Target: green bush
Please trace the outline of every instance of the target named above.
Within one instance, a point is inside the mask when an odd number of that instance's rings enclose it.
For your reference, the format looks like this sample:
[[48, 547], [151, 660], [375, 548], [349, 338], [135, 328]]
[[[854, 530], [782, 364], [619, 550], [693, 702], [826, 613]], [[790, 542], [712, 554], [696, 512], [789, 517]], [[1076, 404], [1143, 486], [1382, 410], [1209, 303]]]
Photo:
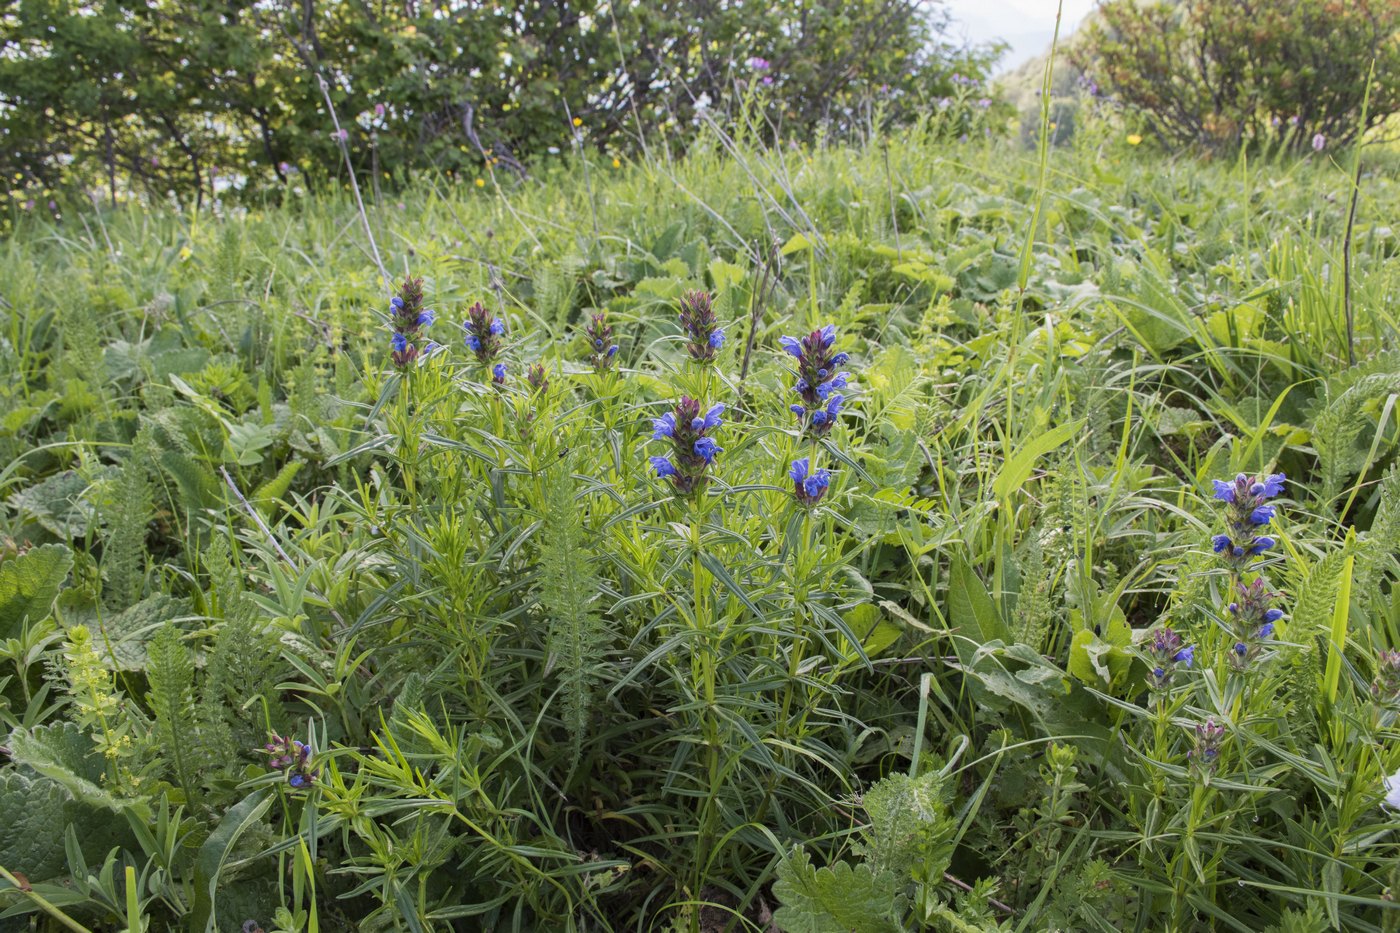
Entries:
[[344, 176], [344, 162], [320, 82], [324, 78], [357, 173], [379, 185], [398, 186], [421, 169], [476, 177], [502, 166], [522, 173], [529, 158], [583, 143], [613, 152], [686, 143], [705, 110], [723, 121], [771, 101], [754, 122], [769, 136], [808, 138], [823, 128], [853, 126], [865, 101], [882, 98], [895, 120], [917, 115], [928, 101], [952, 92], [954, 74], [984, 75], [993, 52], [962, 50], [942, 41], [947, 15], [904, 0], [659, 3], [615, 5], [599, 0], [562, 4], [526, 0], [489, 4], [429, 5], [311, 0], [300, 4], [158, 0], [20, 0], [9, 9], [0, 68], [0, 166], [10, 180], [10, 199], [33, 208], [61, 189], [102, 190], [112, 202], [129, 193], [204, 199]]
[[[1252, 0], [1194, 0], [1146, 3], [1116, 0], [1101, 7], [1100, 16], [1088, 25], [1086, 39], [1071, 52], [1075, 62], [1129, 107], [1144, 114], [1149, 131], [1165, 144], [1219, 152], [1266, 141], [1298, 151], [1344, 145], [1400, 109], [1400, 45], [1395, 40], [1400, 24], [1400, 6], [1390, 0], [1285, 0], [1263, 3]], [[1364, 121], [1362, 113], [1373, 64], [1374, 74]]]

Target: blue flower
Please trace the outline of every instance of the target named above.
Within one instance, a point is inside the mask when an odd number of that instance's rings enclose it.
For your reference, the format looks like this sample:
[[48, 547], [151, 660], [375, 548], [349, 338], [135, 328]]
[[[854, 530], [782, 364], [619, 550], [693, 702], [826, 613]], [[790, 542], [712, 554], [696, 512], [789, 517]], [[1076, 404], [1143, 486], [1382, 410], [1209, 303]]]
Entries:
[[391, 344], [394, 351], [401, 353], [405, 351], [407, 347], [407, 339], [402, 333], [394, 333], [391, 337]]
[[1284, 614], [1283, 610], [1276, 608], [1271, 608], [1266, 611], [1263, 617], [1265, 622], [1271, 625], [1272, 623], [1277, 621], [1282, 618]]
[[403, 299], [398, 296], [394, 296], [390, 302], [393, 313], [397, 313], [402, 312], [405, 306]]
[[1235, 488], [1234, 483], [1218, 479], [1212, 481], [1215, 489], [1215, 498], [1228, 503], [1232, 503], [1235, 498]]
[[830, 361], [830, 365], [835, 366], [839, 366], [844, 364], [849, 361], [850, 357], [849, 353], [845, 352], [840, 352], [833, 356]]
[[793, 461], [788, 473], [794, 484], [793, 494], [801, 504], [809, 506], [817, 504], [825, 495], [830, 485], [830, 472], [822, 468], [810, 471], [810, 458], [804, 457]]
[[781, 336], [778, 341], [785, 351], [798, 358], [802, 357], [802, 347], [800, 341], [795, 338], [787, 336]]
[[723, 451], [712, 438], [702, 437], [695, 441], [693, 449], [696, 456], [700, 457], [708, 464], [712, 464], [716, 454]]
[[1269, 475], [1262, 484], [1255, 484], [1263, 487], [1255, 494], [1265, 498], [1270, 498], [1278, 496], [1282, 493], [1286, 480], [1286, 475], [1282, 473]]
[[1166, 675], [1166, 671], [1160, 667], [1155, 667], [1152, 673], [1155, 679], [1161, 681], [1165, 679]]
[[710, 336], [708, 341], [711, 348], [718, 349], [722, 346], [725, 340], [725, 335], [722, 329], [716, 329]]
[[1217, 534], [1211, 539], [1214, 552], [1221, 553], [1232, 547], [1232, 540], [1228, 534]]
[[843, 389], [847, 386], [847, 382], [850, 372], [841, 372], [834, 377], [827, 381], [818, 385], [816, 389], [818, 396], [823, 400], [827, 399], [831, 392], [836, 390]]
[[790, 411], [794, 413], [799, 418], [805, 417], [806, 411], [805, 407], [799, 404], [794, 404], [790, 406]]
[[606, 353], [606, 357], [610, 359], [618, 352], [619, 347], [616, 345], [612, 345], [607, 349]]
[[504, 322], [499, 318], [493, 318], [489, 326], [489, 332], [493, 335], [500, 336], [504, 331]]
[[829, 348], [834, 342], [836, 335], [836, 329], [833, 324], [829, 324], [820, 329], [820, 336], [823, 347]]
[[492, 367], [493, 378], [493, 382], [499, 385], [504, 384], [507, 370], [505, 363], [497, 363]]
[[1266, 536], [1255, 538], [1252, 546], [1248, 549], [1251, 555], [1258, 555], [1275, 546], [1276, 542], [1273, 538]]
[[473, 333], [468, 333], [465, 337], [465, 343], [467, 347], [473, 351], [479, 351], [481, 348], [481, 341], [479, 337]]
[[295, 772], [290, 775], [288, 783], [293, 787], [299, 788], [305, 786], [308, 782], [308, 777], [299, 772]]
[[1272, 637], [1274, 633], [1275, 627], [1272, 622], [1266, 622], [1258, 629], [1257, 637], [1261, 639], [1266, 639]]
[[663, 478], [676, 475], [677, 471], [668, 458], [664, 456], [652, 456], [649, 459], [652, 466], [656, 471], [658, 478]]
[[1173, 656], [1172, 660], [1178, 663], [1182, 663], [1188, 667], [1192, 666], [1194, 659], [1194, 646], [1186, 646], [1181, 649]]
[[419, 313], [416, 320], [419, 327], [424, 327], [430, 326], [436, 319], [436, 312], [430, 309], [425, 309]]
[[722, 423], [721, 416], [726, 407], [722, 402], [711, 407], [702, 418], [694, 418], [691, 422], [692, 429], [699, 433], [719, 427]]
[[1261, 505], [1253, 510], [1250, 515], [1250, 521], [1254, 524], [1260, 526], [1269, 524], [1273, 518], [1275, 513], [1275, 507], [1270, 505]]
[[659, 418], [653, 419], [652, 423], [654, 430], [653, 438], [658, 440], [673, 437], [675, 429], [675, 419], [673, 413], [668, 412]]
[[1234, 647], [1235, 654], [1242, 658], [1245, 656], [1248, 650], [1248, 646], [1242, 642], [1237, 642]]

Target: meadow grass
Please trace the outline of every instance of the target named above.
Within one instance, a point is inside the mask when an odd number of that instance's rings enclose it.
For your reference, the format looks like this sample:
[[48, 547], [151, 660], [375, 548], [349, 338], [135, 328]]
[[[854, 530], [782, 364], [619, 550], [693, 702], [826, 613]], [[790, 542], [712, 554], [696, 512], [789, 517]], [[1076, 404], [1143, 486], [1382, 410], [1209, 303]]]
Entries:
[[[1210, 163], [1151, 154], [1093, 132], [1038, 158], [1003, 141], [948, 142], [929, 124], [847, 144], [766, 145], [713, 132], [679, 156], [656, 145], [627, 165], [575, 154], [527, 179], [438, 180], [369, 200], [364, 218], [344, 193], [290, 191], [284, 204], [188, 212], [129, 208], [18, 223], [1, 247], [6, 555], [0, 566], [0, 715], [10, 733], [0, 784], [0, 910], [74, 928], [315, 929], [1395, 929], [1396, 855], [1383, 778], [1397, 768], [1400, 645], [1397, 296], [1396, 171], [1385, 152], [1369, 158], [1347, 253], [1348, 158]], [[799, 363], [779, 343], [831, 325], [851, 377], [830, 430], [793, 418]], [[653, 425], [684, 396], [726, 407], [696, 496], [648, 464], [680, 443]], [[1286, 473], [1259, 559], [1216, 554], [1212, 535], [1239, 535], [1210, 481]], [[390, 361], [389, 300], [405, 276], [418, 277], [436, 315], [409, 366]], [[707, 291], [725, 338], [713, 361], [695, 361], [676, 312], [695, 289]], [[503, 325], [501, 356], [469, 350], [461, 327], [473, 302]], [[1236, 587], [1263, 579], [1281, 618], [1265, 634]], [[788, 469], [800, 456], [830, 484], [799, 502]], [[586, 329], [606, 325], [618, 351], [598, 373]]]

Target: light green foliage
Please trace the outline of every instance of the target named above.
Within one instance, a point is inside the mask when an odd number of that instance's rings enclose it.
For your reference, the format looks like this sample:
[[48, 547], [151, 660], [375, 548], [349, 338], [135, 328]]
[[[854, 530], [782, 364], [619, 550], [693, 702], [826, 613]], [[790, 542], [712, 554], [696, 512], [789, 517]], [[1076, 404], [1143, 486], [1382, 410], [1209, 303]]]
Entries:
[[591, 565], [592, 556], [584, 544], [584, 533], [571, 476], [561, 467], [546, 473], [540, 563], [539, 603], [547, 626], [546, 645], [552, 657], [562, 686], [563, 720], [576, 754], [582, 746], [594, 706], [594, 689], [600, 677], [607, 649], [607, 635], [594, 604], [598, 593], [598, 583]]
[[894, 933], [902, 928], [897, 921], [899, 878], [890, 872], [877, 870], [867, 863], [851, 864], [839, 861], [830, 867], [818, 869], [813, 866], [805, 849], [798, 847], [780, 866], [774, 892], [783, 904], [773, 916], [781, 929], [795, 933]]
[[[1398, 875], [1392, 812], [1377, 805], [1400, 744], [1379, 650], [1398, 647], [1394, 369], [1397, 240], [1387, 227], [1400, 199], [1390, 154], [1370, 146], [1352, 249], [1355, 366], [1350, 366], [1338, 268], [1349, 182], [1325, 160], [1229, 164], [1147, 159], [1106, 122], [1081, 121], [1046, 167], [978, 136], [956, 145], [943, 110], [889, 135], [876, 108], [865, 139], [765, 147], [702, 128], [652, 133], [637, 161], [540, 160], [520, 182], [499, 163], [486, 184], [365, 185], [366, 217], [390, 273], [422, 275], [439, 351], [399, 371], [387, 358], [386, 299], [354, 202], [332, 191], [190, 211], [107, 209], [34, 220], [0, 247], [0, 288], [9, 312], [0, 346], [0, 722], [0, 787], [71, 830], [19, 851], [51, 874], [35, 888], [96, 930], [126, 923], [121, 875], [132, 865], [150, 928], [238, 928], [555, 930], [734, 929], [1268, 929], [1320, 916], [1336, 929], [1379, 927]], [[1263, 572], [1284, 613], [1273, 636], [1240, 663], [1229, 568], [1210, 546], [1224, 519], [1210, 479], [1285, 471]], [[820, 443], [797, 436], [791, 358], [778, 343], [831, 323], [850, 375], [841, 416]], [[651, 424], [683, 395], [726, 406], [707, 493], [683, 502], [646, 458], [672, 451]], [[677, 331], [677, 297], [708, 288], [727, 338], [709, 367], [690, 363]], [[504, 386], [462, 344], [464, 308], [479, 300], [503, 321]], [[1173, 626], [1195, 657], [1150, 689], [1153, 630]], [[611, 375], [594, 375], [582, 329], [601, 310], [619, 348]], [[801, 456], [832, 473], [819, 505], [798, 505], [787, 470]], [[310, 749], [300, 787], [262, 751], [270, 730]], [[1207, 719], [1225, 730], [1212, 764], [1192, 756]], [[546, 366], [549, 391], [526, 391], [526, 369]], [[126, 833], [119, 856], [104, 862], [113, 825]], [[296, 118], [328, 134], [313, 106]]]
[[24, 554], [11, 556], [0, 563], [0, 637], [9, 637], [18, 633], [18, 629], [25, 621], [38, 622], [46, 618], [73, 561], [71, 550], [61, 545], [47, 545]]
[[114, 609], [124, 609], [137, 601], [142, 593], [147, 552], [146, 545], [147, 530], [154, 508], [151, 488], [147, 475], [149, 458], [153, 443], [150, 430], [146, 428], [139, 433], [130, 453], [111, 484], [104, 511], [105, 531], [101, 569], [105, 581], [104, 595], [109, 606]]
[[182, 643], [179, 630], [167, 623], [150, 643], [146, 672], [150, 687], [148, 703], [154, 717], [159, 746], [170, 763], [176, 780], [189, 800], [197, 797], [199, 766], [206, 765], [204, 739], [197, 716], [194, 691], [195, 669], [192, 654]]
[[949, 794], [945, 779], [934, 771], [915, 778], [902, 774], [894, 774], [873, 785], [864, 795], [862, 804], [869, 821], [857, 851], [874, 872], [890, 872], [902, 881], [940, 879], [952, 856], [952, 842], [958, 824], [949, 811]]
[[1319, 453], [1324, 496], [1335, 496], [1342, 491], [1345, 480], [1376, 455], [1384, 457], [1394, 444], [1393, 438], [1375, 437], [1376, 432], [1384, 429], [1382, 425], [1373, 425], [1372, 412], [1379, 416], [1381, 403], [1400, 394], [1400, 354], [1391, 353], [1379, 358], [1358, 372], [1348, 372], [1328, 383], [1320, 400], [1321, 408], [1313, 424], [1313, 442]]

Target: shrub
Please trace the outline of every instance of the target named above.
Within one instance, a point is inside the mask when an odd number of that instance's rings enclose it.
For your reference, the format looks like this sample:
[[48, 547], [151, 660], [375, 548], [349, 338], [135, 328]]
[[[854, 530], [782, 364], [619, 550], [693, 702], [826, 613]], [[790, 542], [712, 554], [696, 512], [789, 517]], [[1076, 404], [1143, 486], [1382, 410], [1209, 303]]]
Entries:
[[[1296, 151], [1347, 143], [1400, 108], [1400, 46], [1393, 40], [1400, 25], [1400, 6], [1390, 0], [1191, 0], [1179, 3], [1115, 0], [1101, 7], [1101, 17], [1088, 25], [1087, 40], [1071, 53], [1077, 65], [1118, 95], [1124, 104], [1145, 114], [1150, 131], [1165, 143], [1220, 152], [1270, 139]], [[1373, 63], [1374, 75], [1364, 126], [1361, 112]]]
[[[525, 0], [488, 4], [429, 5], [308, 0], [303, 4], [232, 2], [24, 0], [7, 9], [0, 67], [0, 168], [12, 182], [12, 200], [44, 202], [60, 187], [100, 190], [113, 202], [129, 190], [158, 197], [277, 189], [291, 181], [343, 177], [342, 142], [361, 176], [395, 187], [423, 169], [480, 177], [495, 166], [522, 171], [529, 158], [582, 143], [617, 152], [646, 144], [682, 144], [695, 130], [699, 110], [722, 115], [741, 102], [751, 107], [755, 90], [783, 105], [772, 108], [770, 133], [809, 139], [821, 127], [853, 125], [863, 100], [882, 96], [896, 120], [916, 116], [929, 100], [953, 93], [953, 74], [984, 76], [994, 52], [963, 50], [941, 40], [948, 21], [940, 8], [906, 0], [645, 3], [616, 5], [599, 0], [562, 4]], [[319, 83], [324, 79], [344, 133], [335, 130]]]

